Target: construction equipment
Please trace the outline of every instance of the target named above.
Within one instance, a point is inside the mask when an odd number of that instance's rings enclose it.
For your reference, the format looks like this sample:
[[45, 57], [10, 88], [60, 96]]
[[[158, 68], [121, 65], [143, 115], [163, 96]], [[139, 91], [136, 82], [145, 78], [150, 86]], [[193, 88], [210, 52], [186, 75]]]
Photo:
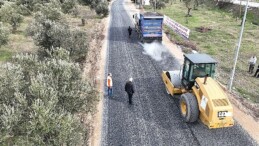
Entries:
[[181, 94], [179, 104], [182, 117], [184, 118], [186, 122], [195, 122], [199, 118], [209, 129], [214, 128], [230, 127], [234, 125], [233, 114], [233, 108], [226, 94], [219, 84], [213, 79], [215, 74], [215, 69], [217, 62], [207, 54], [184, 54], [184, 63], [182, 71], [162, 71], [162, 77], [163, 81], [166, 87], [167, 93], [173, 96], [176, 94]]
[[138, 34], [138, 36], [142, 43], [143, 42], [151, 42], [155, 40], [162, 42], [162, 33], [163, 19], [163, 15], [160, 14], [156, 12], [146, 12], [144, 13], [137, 13], [133, 15], [135, 26], [135, 28]]

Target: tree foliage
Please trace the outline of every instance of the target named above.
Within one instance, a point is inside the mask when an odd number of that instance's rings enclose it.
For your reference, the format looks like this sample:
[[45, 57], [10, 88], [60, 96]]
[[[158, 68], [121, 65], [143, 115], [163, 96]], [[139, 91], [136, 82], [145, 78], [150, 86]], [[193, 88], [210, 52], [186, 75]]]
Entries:
[[106, 2], [101, 2], [99, 3], [98, 3], [95, 9], [96, 13], [99, 15], [107, 16], [109, 14], [108, 3]]
[[[62, 20], [62, 16], [61, 7], [59, 5], [55, 5], [52, 3], [48, 3], [44, 5], [41, 5], [40, 7], [40, 11], [38, 12], [37, 13], [35, 17], [38, 20], [37, 16], [38, 18], [39, 16], [39, 19], [47, 20], [46, 19], [53, 21], [58, 21]], [[41, 16], [42, 15], [44, 16]]]
[[18, 13], [24, 16], [26, 16], [31, 15], [32, 12], [25, 6], [27, 5], [21, 5], [23, 4], [19, 5], [18, 4], [17, 11]]
[[156, 4], [156, 8], [159, 9], [165, 8], [166, 7], [165, 2], [162, 1], [158, 1]]
[[164, 5], [170, 1], [168, 0], [150, 0], [151, 6], [152, 4], [153, 9], [161, 9], [166, 7], [166, 5]]
[[187, 16], [191, 16], [190, 11], [191, 13], [191, 8], [192, 10], [197, 1], [195, 0], [183, 0], [184, 4], [185, 3], [187, 10]]
[[37, 5], [41, 4], [48, 3], [51, 1], [49, 0], [16, 0], [16, 4], [19, 5], [23, 5], [28, 9], [31, 11], [35, 11], [37, 9]]
[[78, 64], [71, 62], [69, 58], [69, 52], [63, 49], [55, 49], [51, 55], [53, 56], [44, 60], [39, 60], [37, 55], [21, 54], [14, 56], [12, 62], [4, 64], [0, 66], [1, 71], [0, 78], [0, 143], [4, 145], [86, 145], [88, 133], [84, 123], [81, 122], [78, 113], [91, 113], [97, 99], [97, 93], [93, 87], [88, 82], [82, 78], [82, 73]]
[[70, 52], [70, 55], [71, 59], [77, 62], [80, 62], [84, 60], [87, 54], [88, 49], [87, 36], [85, 32], [77, 29], [71, 29], [66, 25], [60, 22], [52, 21], [46, 18], [46, 16], [41, 13], [37, 13], [39, 14], [35, 17], [35, 20], [28, 29], [28, 34], [31, 35], [34, 40], [36, 45], [40, 47], [40, 51], [41, 55], [46, 56], [48, 56], [47, 51], [51, 51], [51, 48], [61, 47], [65, 49]]
[[71, 13], [74, 8], [76, 7], [77, 1], [78, 0], [64, 0], [64, 2], [62, 4], [62, 11], [65, 13]]
[[82, 3], [89, 6], [96, 0], [81, 0], [81, 4]]
[[13, 28], [13, 32], [14, 32], [18, 29], [17, 28], [21, 22], [22, 22], [23, 18], [18, 12], [18, 8], [17, 5], [9, 3], [6, 3], [1, 7], [0, 11], [1, 17], [0, 15], [1, 21], [9, 23], [12, 27]]
[[7, 44], [8, 42], [9, 31], [8, 28], [4, 27], [1, 21], [0, 23], [0, 47], [3, 45]]

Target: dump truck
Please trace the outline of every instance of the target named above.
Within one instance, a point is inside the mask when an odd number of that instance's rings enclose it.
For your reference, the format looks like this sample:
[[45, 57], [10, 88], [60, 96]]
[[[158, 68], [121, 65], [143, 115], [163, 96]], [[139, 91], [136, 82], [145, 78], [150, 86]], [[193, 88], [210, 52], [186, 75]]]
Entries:
[[144, 13], [137, 13], [133, 15], [133, 17], [135, 25], [135, 29], [141, 42], [152, 42], [155, 40], [159, 41], [160, 43], [162, 40], [162, 33], [163, 19], [163, 15], [160, 14], [156, 12], [146, 12]]
[[182, 70], [168, 71], [162, 71], [162, 79], [165, 85], [167, 93], [174, 97], [178, 97], [174, 95], [180, 95], [179, 104], [181, 115], [185, 121], [189, 123], [197, 121], [198, 117], [204, 125], [205, 124], [209, 129], [216, 128], [230, 127], [234, 125], [233, 114], [233, 108], [226, 94], [218, 82], [214, 78], [217, 61], [210, 56], [206, 54], [200, 54], [197, 53], [193, 54], [184, 54], [184, 62]]

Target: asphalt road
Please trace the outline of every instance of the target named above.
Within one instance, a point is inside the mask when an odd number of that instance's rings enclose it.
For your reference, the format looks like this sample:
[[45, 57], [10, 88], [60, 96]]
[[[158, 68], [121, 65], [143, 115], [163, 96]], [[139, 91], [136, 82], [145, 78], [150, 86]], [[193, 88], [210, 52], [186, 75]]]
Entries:
[[[188, 145], [217, 146], [215, 145], [226, 146], [230, 145], [237, 146], [244, 146], [257, 145], [247, 133], [237, 124], [230, 128], [218, 129], [210, 130], [199, 121], [192, 124], [188, 124], [184, 122], [180, 115], [180, 111], [178, 107], [178, 99], [172, 97], [166, 94], [164, 85], [160, 75], [162, 70], [173, 70], [179, 68], [179, 65], [175, 59], [167, 53], [163, 53], [163, 61], [156, 61], [144, 53], [142, 48], [137, 39], [137, 35], [134, 31], [131, 39], [128, 38], [127, 27], [132, 24], [131, 20], [124, 8], [123, 4], [123, 0], [117, 0], [112, 3], [109, 33], [109, 40], [106, 65], [106, 73], [111, 72], [113, 75], [113, 92], [114, 96], [111, 99], [104, 95], [103, 120], [101, 146], [169, 146]], [[127, 96], [124, 90], [124, 86], [129, 77], [133, 77], [136, 91], [133, 97], [134, 106], [129, 106]]]

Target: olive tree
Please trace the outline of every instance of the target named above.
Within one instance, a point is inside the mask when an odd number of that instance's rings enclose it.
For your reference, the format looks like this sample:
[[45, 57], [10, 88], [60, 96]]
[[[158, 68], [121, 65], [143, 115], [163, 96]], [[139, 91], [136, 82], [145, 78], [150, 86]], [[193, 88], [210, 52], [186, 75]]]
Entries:
[[[41, 19], [46, 19], [44, 20], [48, 19], [52, 21], [60, 21], [64, 18], [62, 18], [62, 14], [61, 7], [57, 6], [58, 5], [54, 5], [51, 3], [47, 3], [49, 4], [42, 5], [39, 12], [36, 14], [35, 18], [39, 17]], [[39, 15], [44, 15], [42, 16]]]
[[187, 10], [187, 15], [185, 16], [189, 16], [187, 17], [191, 16], [190, 11], [191, 13], [191, 8], [192, 10], [195, 4], [196, 4], [196, 0], [183, 0], [184, 4], [185, 3]]
[[99, 2], [95, 8], [96, 13], [99, 15], [101, 15], [105, 17], [106, 16], [109, 14], [108, 3], [106, 2], [100, 2], [100, 4]]
[[19, 5], [23, 5], [28, 9], [31, 11], [39, 10], [37, 9], [38, 7], [37, 6], [42, 4], [51, 2], [51, 0], [16, 0], [16, 4]]
[[9, 31], [8, 28], [4, 27], [2, 22], [0, 22], [0, 47], [3, 45], [7, 44], [8, 42]]
[[81, 114], [93, 113], [97, 100], [97, 93], [93, 87], [89, 84], [87, 80], [82, 77], [82, 72], [79, 67], [79, 65], [70, 61], [69, 52], [63, 49], [58, 48], [53, 50], [52, 57], [40, 61], [37, 55], [25, 54], [21, 54], [14, 56], [11, 62], [0, 65], [0, 114], [0, 143], [4, 145], [87, 145], [88, 136], [89, 132], [85, 124], [81, 120], [79, 116]]
[[59, 22], [52, 21], [46, 18], [46, 16], [40, 14], [36, 18], [35, 16], [35, 21], [32, 23], [28, 29], [28, 34], [33, 38], [36, 45], [40, 47], [40, 51], [39, 49], [40, 54], [44, 56], [48, 56], [47, 51], [51, 51], [51, 48], [61, 47], [65, 49], [70, 52], [70, 55], [71, 59], [77, 62], [80, 62], [84, 60], [87, 54], [88, 46], [87, 40], [87, 36], [85, 32], [78, 29], [71, 29], [66, 25]]
[[62, 11], [65, 13], [71, 13], [71, 11], [75, 8], [77, 4], [77, 0], [64, 0], [64, 3], [63, 1], [61, 8], [62, 6]]
[[6, 22], [9, 23], [12, 27], [14, 33], [17, 29], [17, 28], [21, 22], [22, 22], [23, 18], [18, 12], [17, 9], [18, 11], [17, 5], [9, 3], [6, 3], [1, 7], [0, 12], [1, 16], [0, 17], [3, 22]]
[[150, 0], [150, 2], [154, 10], [157, 9], [161, 9], [166, 7], [166, 3], [170, 2], [168, 1], [170, 0]]

